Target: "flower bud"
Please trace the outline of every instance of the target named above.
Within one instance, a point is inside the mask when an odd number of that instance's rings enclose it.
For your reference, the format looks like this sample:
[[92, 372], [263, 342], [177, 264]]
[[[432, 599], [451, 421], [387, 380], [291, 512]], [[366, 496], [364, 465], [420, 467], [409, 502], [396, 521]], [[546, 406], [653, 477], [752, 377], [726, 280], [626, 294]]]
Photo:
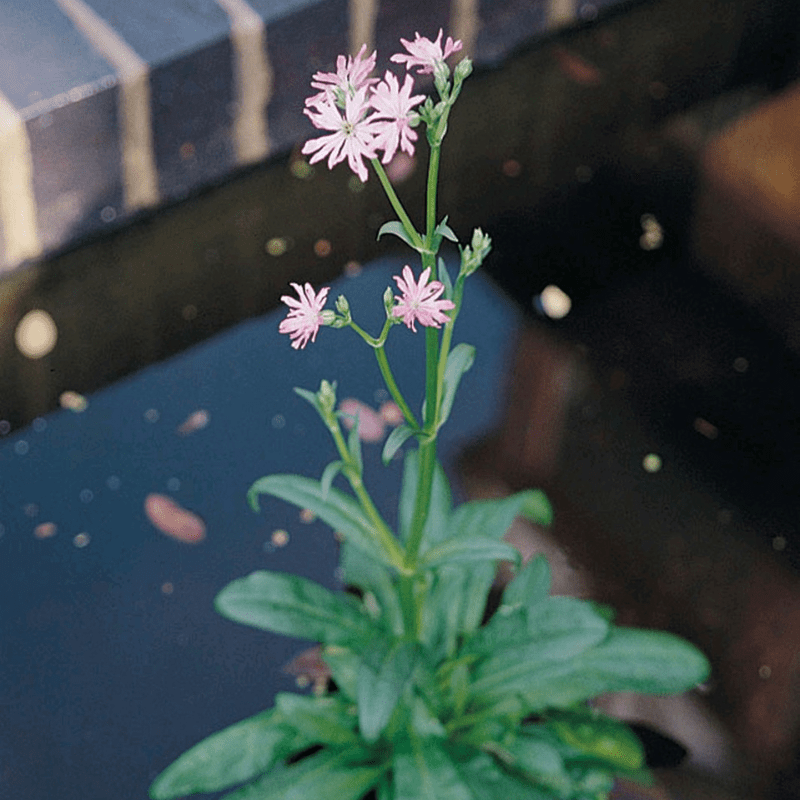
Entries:
[[465, 277], [470, 275], [476, 271], [482, 264], [485, 258], [491, 250], [491, 238], [486, 234], [484, 234], [480, 228], [476, 228], [473, 232], [471, 243], [463, 249], [461, 262], [461, 272]]
[[326, 380], [322, 380], [320, 386], [317, 396], [319, 403], [319, 407], [323, 417], [328, 417], [333, 414], [336, 404], [336, 382], [330, 383]]
[[395, 300], [391, 286], [386, 288], [383, 297], [383, 302], [387, 318], [393, 321], [399, 321], [401, 320], [393, 315], [393, 310], [395, 306]]
[[341, 295], [337, 297], [335, 304], [336, 310], [341, 314], [347, 316], [350, 310], [348, 301], [344, 295]]
[[472, 60], [465, 56], [457, 65], [454, 72], [454, 78], [457, 83], [461, 82], [471, 74], [473, 70], [473, 65]]
[[449, 94], [449, 88], [450, 70], [444, 60], [437, 60], [434, 65], [433, 71], [435, 87], [444, 100]]

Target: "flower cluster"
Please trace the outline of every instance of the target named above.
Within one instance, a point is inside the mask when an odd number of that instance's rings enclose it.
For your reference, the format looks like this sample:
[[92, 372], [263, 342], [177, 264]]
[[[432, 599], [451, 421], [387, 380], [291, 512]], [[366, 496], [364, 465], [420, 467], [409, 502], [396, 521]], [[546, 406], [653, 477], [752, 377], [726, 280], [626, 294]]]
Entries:
[[[438, 328], [450, 318], [443, 312], [453, 310], [456, 306], [451, 300], [442, 298], [445, 288], [440, 281], [430, 279], [431, 268], [425, 268], [417, 282], [410, 267], [405, 265], [401, 276], [393, 276], [402, 294], [394, 297], [387, 315], [394, 321], [405, 323], [409, 329], [416, 332], [415, 322], [424, 326]], [[280, 298], [290, 309], [286, 318], [279, 324], [279, 332], [290, 335], [293, 349], [303, 349], [309, 341], [314, 342], [321, 325], [336, 325], [338, 317], [334, 311], [324, 309], [330, 287], [324, 287], [317, 293], [308, 282], [303, 286], [291, 283], [298, 297], [285, 295]], [[344, 297], [339, 297], [336, 306], [341, 315], [342, 324], [350, 324], [349, 308]]]
[[[414, 154], [414, 143], [418, 137], [413, 128], [419, 119], [414, 110], [426, 97], [412, 94], [415, 80], [408, 73], [402, 85], [396, 76], [387, 70], [382, 80], [370, 76], [375, 67], [376, 53], [367, 56], [365, 44], [355, 57], [338, 56], [335, 72], [316, 72], [310, 85], [318, 92], [306, 100], [304, 112], [316, 128], [330, 133], [307, 141], [301, 153], [311, 156], [310, 163], [315, 163], [327, 157], [329, 169], [346, 159], [349, 167], [365, 183], [369, 174], [364, 159], [374, 160], [382, 153], [382, 163], [387, 164], [400, 149], [410, 156]], [[462, 43], [448, 37], [443, 50], [441, 45], [442, 33], [441, 29], [435, 42], [416, 34], [415, 41], [400, 40], [409, 53], [392, 55], [391, 62], [405, 63], [407, 71], [415, 67], [419, 73], [430, 73], [444, 65], [444, 60], [461, 49]]]

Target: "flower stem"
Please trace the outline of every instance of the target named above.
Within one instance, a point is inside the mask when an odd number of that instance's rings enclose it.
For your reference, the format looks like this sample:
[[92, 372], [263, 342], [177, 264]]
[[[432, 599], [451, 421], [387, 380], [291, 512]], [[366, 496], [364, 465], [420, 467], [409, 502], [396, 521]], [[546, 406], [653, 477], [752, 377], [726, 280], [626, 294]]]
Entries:
[[382, 346], [374, 349], [380, 370], [387, 388], [391, 396], [402, 412], [409, 425], [416, 429], [420, 426], [398, 387], [392, 372], [386, 355], [385, 348]]
[[378, 159], [374, 158], [371, 162], [389, 200], [410, 239], [412, 240], [414, 247], [418, 249], [424, 246], [422, 238], [416, 230], [395, 191], [382, 165]]
[[375, 533], [380, 544], [393, 564], [399, 569], [404, 569], [405, 554], [390, 529], [379, 513], [364, 485], [359, 470], [345, 441], [337, 420], [329, 428], [340, 456], [346, 467], [343, 471], [349, 482], [364, 512], [374, 527]]

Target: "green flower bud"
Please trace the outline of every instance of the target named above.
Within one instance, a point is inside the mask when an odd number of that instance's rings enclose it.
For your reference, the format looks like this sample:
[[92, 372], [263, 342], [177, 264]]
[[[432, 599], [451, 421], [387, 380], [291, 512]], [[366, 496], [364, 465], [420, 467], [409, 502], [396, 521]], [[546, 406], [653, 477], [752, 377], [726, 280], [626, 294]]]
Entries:
[[319, 407], [324, 417], [329, 417], [333, 414], [336, 404], [336, 382], [330, 383], [326, 380], [322, 380], [320, 386], [317, 396], [319, 403]]
[[465, 56], [457, 65], [454, 72], [454, 78], [456, 83], [460, 83], [468, 77], [473, 72], [473, 64], [472, 60]]

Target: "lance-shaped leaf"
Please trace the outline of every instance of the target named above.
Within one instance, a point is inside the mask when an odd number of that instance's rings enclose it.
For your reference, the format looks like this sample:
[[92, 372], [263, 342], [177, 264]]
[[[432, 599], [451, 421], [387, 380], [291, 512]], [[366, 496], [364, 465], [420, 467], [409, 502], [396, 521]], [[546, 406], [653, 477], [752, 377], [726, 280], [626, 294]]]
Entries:
[[395, 800], [476, 800], [471, 792], [460, 776], [455, 765], [447, 752], [436, 738], [422, 740], [411, 731], [408, 739], [397, 744], [393, 764], [395, 791]]
[[313, 581], [291, 574], [263, 571], [257, 571], [244, 578], [234, 580], [215, 597], [215, 608], [222, 615], [240, 623], [282, 634], [329, 644], [345, 645], [371, 638], [375, 634], [371, 622], [356, 606]]
[[384, 730], [391, 717], [416, 665], [418, 646], [415, 642], [403, 641], [392, 647], [375, 670], [363, 661], [359, 670], [358, 691], [358, 706], [359, 728], [364, 739], [369, 742], [374, 742]]
[[384, 465], [388, 465], [401, 446], [416, 433], [410, 426], [403, 424], [393, 430], [385, 442], [382, 453], [382, 460]]
[[502, 499], [494, 500], [478, 500], [465, 503], [455, 509], [450, 517], [447, 538], [455, 538], [460, 536], [469, 537], [482, 535], [489, 536], [499, 539], [504, 535], [529, 500], [531, 493], [536, 490], [526, 490]]
[[549, 565], [544, 555], [538, 555], [530, 560], [514, 578], [503, 592], [503, 606], [512, 607], [533, 605], [545, 599], [549, 594], [551, 586], [551, 574]]
[[447, 359], [443, 382], [443, 388], [438, 423], [439, 427], [446, 422], [452, 409], [457, 389], [463, 374], [469, 370], [474, 362], [476, 349], [470, 345], [460, 343], [449, 352]]
[[426, 552], [422, 562], [423, 568], [431, 568], [445, 564], [453, 564], [480, 561], [508, 560], [518, 564], [520, 553], [512, 546], [488, 536], [474, 536], [466, 537], [460, 536], [455, 538], [447, 539]]
[[359, 747], [344, 750], [326, 748], [284, 769], [273, 771], [254, 782], [234, 792], [225, 795], [223, 800], [308, 800], [312, 798], [331, 798], [337, 800], [361, 800], [368, 790], [378, 782], [386, 770], [388, 765], [367, 763], [369, 754]]
[[348, 711], [348, 706], [339, 695], [320, 697], [288, 693], [279, 693], [275, 698], [276, 706], [286, 719], [291, 721], [292, 725], [314, 744], [341, 745], [355, 744], [358, 740], [355, 730], [356, 717]]
[[154, 800], [168, 800], [192, 794], [214, 792], [244, 782], [264, 773], [288, 754], [312, 744], [288, 724], [284, 716], [274, 708], [234, 724], [209, 736], [184, 753], [158, 776], [150, 788], [150, 797]]
[[480, 753], [467, 760], [458, 762], [457, 767], [460, 775], [472, 792], [476, 800], [514, 800], [518, 798], [526, 800], [554, 800], [553, 795], [548, 791], [538, 788], [518, 775], [513, 775], [501, 768], [495, 760], [485, 753]]
[[518, 693], [524, 698], [526, 709], [532, 712], [548, 708], [564, 708], [606, 692], [627, 691], [658, 695], [673, 694], [691, 689], [708, 677], [709, 665], [704, 655], [689, 643], [668, 633], [627, 628], [616, 628], [604, 641], [565, 661], [537, 662], [532, 670], [522, 669], [512, 651], [505, 665], [500, 668], [506, 682], [502, 688], [486, 675], [473, 684], [473, 691], [480, 693], [484, 684], [489, 694]]
[[255, 482], [248, 492], [248, 500], [254, 511], [259, 511], [259, 495], [267, 494], [292, 503], [302, 509], [309, 509], [354, 545], [385, 564], [393, 566], [394, 562], [391, 554], [387, 553], [377, 540], [371, 525], [358, 504], [353, 498], [332, 487], [328, 487], [326, 492], [320, 482], [298, 475], [277, 474], [264, 477]]
[[[449, 483], [440, 463], [437, 460], [434, 472], [430, 505], [421, 547], [423, 553], [427, 547], [446, 539], [448, 531], [448, 524], [452, 502]], [[406, 453], [398, 513], [401, 537], [405, 541], [409, 534], [413, 517], [418, 483], [418, 450], [412, 450]]]
[[[475, 668], [473, 692], [495, 695], [523, 690], [530, 675], [544, 670], [553, 662], [574, 661], [578, 656], [599, 643], [608, 636], [609, 624], [603, 617], [596, 613], [590, 604], [569, 597], [552, 597], [529, 609], [519, 611], [527, 618], [528, 632], [524, 640], [512, 639], [505, 648], [491, 637], [486, 637], [487, 644], [492, 645], [488, 650], [488, 657]], [[482, 641], [480, 635], [475, 638]]]
[[383, 235], [390, 234], [395, 235], [413, 249], [419, 251], [420, 249], [413, 241], [401, 222], [394, 220], [383, 224], [378, 231], [377, 236], [378, 241]]

